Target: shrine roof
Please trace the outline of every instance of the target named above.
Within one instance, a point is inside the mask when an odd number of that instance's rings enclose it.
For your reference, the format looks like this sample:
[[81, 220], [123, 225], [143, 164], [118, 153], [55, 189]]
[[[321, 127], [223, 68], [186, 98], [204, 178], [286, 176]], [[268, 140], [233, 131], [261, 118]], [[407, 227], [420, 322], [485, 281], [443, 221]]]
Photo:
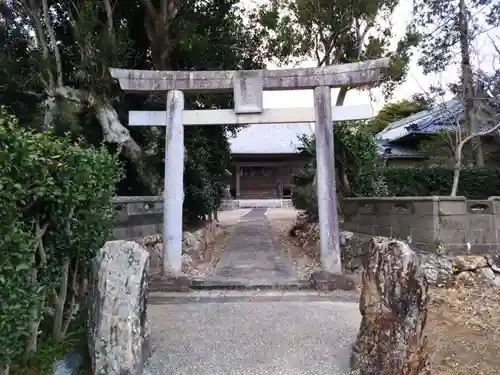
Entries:
[[229, 141], [232, 154], [293, 154], [297, 153], [297, 147], [300, 146], [299, 137], [304, 134], [310, 135], [313, 134], [313, 124], [309, 123], [285, 123], [281, 124], [258, 124], [250, 125], [238, 131], [236, 137], [230, 137]]

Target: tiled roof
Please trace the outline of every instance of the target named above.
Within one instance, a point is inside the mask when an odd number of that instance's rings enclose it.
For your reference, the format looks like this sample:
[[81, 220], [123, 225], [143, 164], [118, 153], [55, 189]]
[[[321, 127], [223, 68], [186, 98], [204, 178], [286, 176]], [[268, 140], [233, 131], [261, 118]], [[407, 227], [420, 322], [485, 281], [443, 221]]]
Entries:
[[438, 105], [428, 110], [422, 111], [401, 120], [396, 121], [392, 123], [386, 128], [375, 136], [377, 139], [392, 142], [411, 134], [434, 134], [448, 130], [454, 130], [456, 126], [456, 121], [463, 112], [463, 105], [457, 100], [453, 99], [446, 102], [441, 105]]
[[300, 144], [298, 137], [304, 134], [313, 135], [313, 126], [309, 123], [286, 123], [284, 124], [256, 124], [250, 125], [238, 131], [236, 137], [229, 138], [229, 141], [232, 154], [292, 154], [297, 152], [297, 148]]
[[[462, 103], [456, 99], [452, 99], [440, 105], [437, 105], [428, 110], [422, 111], [403, 119], [393, 122], [382, 131], [375, 135], [379, 148], [379, 152], [386, 157], [417, 157], [420, 155], [412, 150], [399, 146], [397, 141], [411, 134], [436, 134], [443, 131], [454, 131], [464, 111]], [[492, 118], [486, 113], [479, 112], [479, 116], [481, 123], [479, 127], [479, 131], [484, 131], [492, 126]]]
[[383, 143], [379, 143], [378, 148], [379, 154], [385, 158], [398, 157], [404, 158], [419, 157], [423, 157], [419, 153], [414, 150], [403, 147], [402, 146]]

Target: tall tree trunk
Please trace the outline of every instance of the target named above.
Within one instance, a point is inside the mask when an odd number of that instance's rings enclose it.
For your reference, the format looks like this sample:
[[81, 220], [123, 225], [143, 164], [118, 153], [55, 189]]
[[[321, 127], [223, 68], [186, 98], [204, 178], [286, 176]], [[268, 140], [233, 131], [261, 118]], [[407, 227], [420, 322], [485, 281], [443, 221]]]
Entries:
[[346, 96], [347, 93], [349, 89], [348, 87], [341, 87], [338, 94], [336, 102], [336, 106], [343, 106]]
[[457, 195], [458, 188], [461, 169], [461, 167], [460, 162], [456, 162], [454, 168], [453, 180], [452, 187], [450, 195], [452, 197], [456, 197]]
[[[477, 125], [475, 113], [475, 105], [474, 80], [470, 59], [469, 30], [467, 8], [464, 0], [459, 0], [459, 26], [461, 53], [462, 83], [462, 90], [467, 128], [470, 133], [477, 133]], [[480, 137], [474, 137], [471, 141], [471, 150], [474, 157], [474, 163], [476, 167], [480, 167], [484, 166], [484, 156], [482, 148], [482, 142]]]
[[[52, 17], [48, 0], [42, 0], [42, 13], [31, 7], [28, 0], [22, 0], [26, 14], [32, 22], [35, 39], [42, 51], [42, 56], [45, 61], [44, 75], [40, 75], [40, 79], [48, 98], [43, 102], [44, 110], [44, 126], [47, 130], [52, 126], [58, 110], [56, 98], [61, 98], [79, 105], [89, 105], [95, 112], [97, 118], [101, 125], [105, 142], [119, 145], [120, 149], [135, 168], [143, 185], [149, 189], [151, 194], [158, 194], [161, 190], [161, 176], [145, 162], [145, 156], [157, 153], [157, 139], [162, 134], [156, 127], [151, 131], [153, 135], [147, 138], [151, 141], [143, 148], [132, 138], [129, 131], [120, 121], [117, 113], [107, 99], [98, 99], [94, 92], [89, 92], [64, 85], [62, 65], [62, 59], [52, 21]], [[112, 7], [109, 1], [105, 1], [105, 8], [108, 18], [108, 31], [114, 39], [113, 29]], [[53, 76], [51, 62], [55, 62], [57, 77]], [[53, 51], [49, 50], [49, 41]]]
[[146, 156], [153, 152], [151, 149], [141, 147], [132, 137], [128, 129], [123, 125], [119, 119], [118, 114], [111, 104], [105, 98], [101, 99], [88, 92], [67, 86], [59, 87], [54, 90], [54, 96], [46, 99], [44, 104], [45, 110], [44, 121], [44, 125], [47, 129], [52, 125], [52, 121], [57, 114], [58, 109], [56, 104], [55, 95], [78, 105], [89, 105], [94, 111], [102, 129], [104, 141], [109, 144], [115, 144], [119, 146], [123, 155], [130, 161], [137, 173], [139, 178], [144, 186], [148, 189], [150, 194], [155, 195], [160, 195], [162, 188], [162, 178], [153, 167], [148, 165], [145, 159]]

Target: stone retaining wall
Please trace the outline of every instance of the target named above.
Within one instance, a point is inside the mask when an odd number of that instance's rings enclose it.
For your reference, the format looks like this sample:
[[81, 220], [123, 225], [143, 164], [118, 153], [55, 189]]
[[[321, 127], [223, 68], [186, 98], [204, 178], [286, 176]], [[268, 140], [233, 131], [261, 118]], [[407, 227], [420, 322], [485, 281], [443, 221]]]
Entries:
[[[113, 240], [135, 240], [144, 246], [150, 254], [150, 270], [152, 274], [159, 273], [162, 265], [163, 242], [161, 233], [163, 232], [163, 196], [120, 196], [113, 199], [113, 203], [116, 213], [116, 222], [113, 234]], [[210, 261], [212, 256], [208, 248], [218, 235], [222, 234], [223, 230], [217, 220], [208, 220], [202, 227], [192, 231], [183, 231], [183, 270], [188, 273], [194, 264]]]
[[491, 197], [486, 200], [468, 200], [464, 197], [435, 197], [406, 197], [348, 198], [344, 200], [344, 228], [349, 231], [372, 236], [383, 236], [408, 240], [413, 248], [450, 254], [497, 254], [500, 250], [500, 197]]
[[[192, 232], [188, 231], [184, 231], [183, 236], [183, 253], [182, 260], [183, 272], [190, 274], [192, 266], [199, 263], [204, 263], [212, 261], [213, 253], [209, 251], [209, 245], [213, 243], [217, 237], [223, 233], [223, 230], [217, 221], [212, 221], [207, 223], [197, 230]], [[141, 244], [147, 249], [150, 255], [150, 270], [151, 274], [159, 274], [162, 266], [163, 246], [162, 236], [158, 234], [149, 235], [137, 240]]]
[[[455, 283], [466, 284], [474, 284], [478, 282], [485, 282], [491, 285], [500, 286], [500, 255], [494, 254], [462, 255], [442, 254], [416, 249], [415, 251], [419, 256], [422, 268], [430, 285], [447, 286]], [[340, 231], [340, 238], [342, 265], [346, 273], [360, 274], [363, 270], [363, 259], [369, 252], [370, 243], [374, 236], [344, 231]], [[306, 218], [299, 218], [293, 234], [297, 238], [300, 245], [309, 256], [319, 258], [319, 228], [317, 223], [305, 223]]]

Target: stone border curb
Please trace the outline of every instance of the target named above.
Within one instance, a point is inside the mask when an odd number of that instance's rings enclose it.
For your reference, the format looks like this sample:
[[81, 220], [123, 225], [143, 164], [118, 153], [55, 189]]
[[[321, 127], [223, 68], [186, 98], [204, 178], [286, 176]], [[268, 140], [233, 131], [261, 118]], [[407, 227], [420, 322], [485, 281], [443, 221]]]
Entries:
[[316, 271], [311, 274], [310, 281], [311, 285], [315, 290], [322, 291], [333, 291], [337, 290], [352, 291], [357, 291], [358, 287], [356, 279], [350, 275], [346, 274], [338, 274], [330, 273], [326, 271]]

